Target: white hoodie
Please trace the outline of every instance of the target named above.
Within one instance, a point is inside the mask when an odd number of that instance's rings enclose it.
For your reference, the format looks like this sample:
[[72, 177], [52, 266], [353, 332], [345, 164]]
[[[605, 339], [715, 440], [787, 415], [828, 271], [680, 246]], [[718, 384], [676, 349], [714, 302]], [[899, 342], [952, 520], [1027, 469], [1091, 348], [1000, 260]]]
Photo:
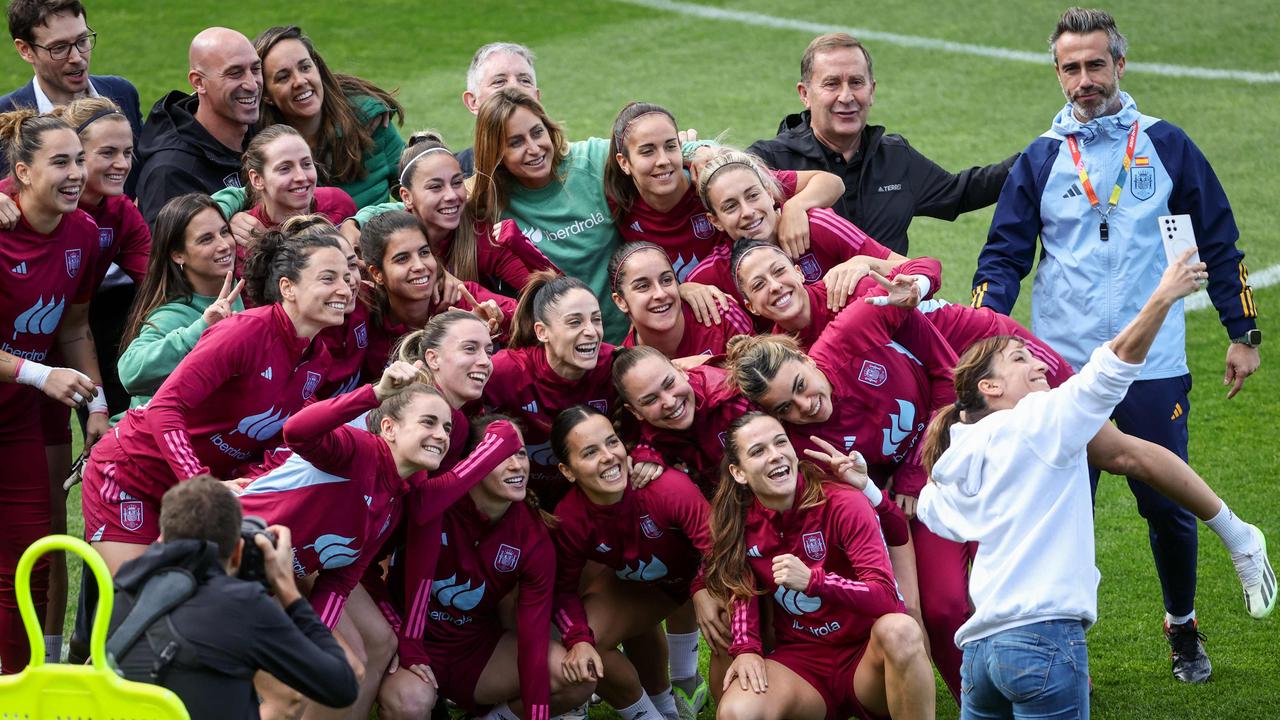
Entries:
[[1095, 565], [1094, 529], [1086, 447], [1111, 414], [1143, 367], [1122, 362], [1106, 344], [1096, 349], [1082, 371], [1054, 390], [1030, 393], [1011, 409], [995, 412], [972, 424], [955, 424], [950, 430], [951, 445], [933, 467], [932, 479], [919, 496], [917, 515], [933, 533], [954, 540], [979, 542], [968, 582], [974, 614], [955, 634], [957, 647], [1008, 629], [1053, 619], [1079, 619], [1088, 627], [1096, 620], [1099, 573]]

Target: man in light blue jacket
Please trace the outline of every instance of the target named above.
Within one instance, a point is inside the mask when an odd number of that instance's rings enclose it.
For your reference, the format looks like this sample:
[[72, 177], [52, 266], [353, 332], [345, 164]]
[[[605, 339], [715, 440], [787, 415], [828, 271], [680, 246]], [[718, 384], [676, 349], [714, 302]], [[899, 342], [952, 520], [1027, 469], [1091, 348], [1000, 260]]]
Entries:
[[[1050, 40], [1056, 72], [1068, 104], [1057, 115], [1050, 130], [1032, 142], [1014, 164], [1000, 197], [974, 279], [973, 305], [1008, 313], [1016, 303], [1020, 281], [1032, 270], [1038, 237], [1042, 255], [1033, 286], [1032, 328], [1079, 370], [1093, 351], [1133, 319], [1158, 282], [1167, 263], [1158, 218], [1165, 215], [1190, 214], [1200, 259], [1208, 265], [1208, 292], [1227, 334], [1226, 379], [1233, 382], [1229, 398], [1259, 366], [1257, 315], [1241, 251], [1235, 246], [1239, 234], [1226, 196], [1206, 158], [1178, 126], [1140, 113], [1132, 97], [1119, 90], [1127, 45], [1110, 14], [1073, 7], [1062, 16]], [[1173, 650], [1173, 676], [1184, 682], [1205, 682], [1212, 671], [1196, 626], [1194, 606], [1197, 544], [1195, 517], [1143, 484], [1129, 481], [1141, 514], [1147, 519], [1166, 611], [1165, 631]], [[1187, 421], [1191, 380], [1185, 355], [1185, 324], [1181, 308], [1173, 308], [1158, 334], [1141, 374], [1112, 416], [1123, 431], [1163, 445], [1187, 459]]]

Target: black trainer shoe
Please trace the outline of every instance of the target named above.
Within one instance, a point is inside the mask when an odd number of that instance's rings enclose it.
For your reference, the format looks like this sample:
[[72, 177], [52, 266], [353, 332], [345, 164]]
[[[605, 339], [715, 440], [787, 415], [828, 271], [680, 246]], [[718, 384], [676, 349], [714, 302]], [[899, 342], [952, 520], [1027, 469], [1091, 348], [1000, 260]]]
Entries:
[[1192, 619], [1188, 623], [1170, 625], [1166, 621], [1164, 630], [1171, 647], [1172, 672], [1174, 677], [1181, 682], [1196, 684], [1207, 682], [1212, 672], [1212, 667], [1204, 648], [1205, 636], [1199, 632], [1196, 620]]

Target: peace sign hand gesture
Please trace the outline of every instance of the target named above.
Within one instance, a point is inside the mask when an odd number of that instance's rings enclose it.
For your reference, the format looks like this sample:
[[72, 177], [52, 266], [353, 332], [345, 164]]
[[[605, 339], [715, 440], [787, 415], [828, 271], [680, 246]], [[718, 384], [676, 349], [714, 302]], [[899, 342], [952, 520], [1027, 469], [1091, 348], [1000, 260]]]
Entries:
[[841, 481], [858, 489], [864, 489], [870, 481], [867, 473], [869, 468], [862, 454], [854, 450], [851, 455], [842, 452], [828, 442], [817, 436], [810, 436], [810, 440], [824, 451], [805, 448], [805, 455], [830, 467], [832, 471]]
[[921, 300], [920, 287], [914, 275], [898, 275], [891, 281], [879, 273], [873, 270], [868, 273], [888, 294], [884, 296], [875, 296], [866, 298], [865, 302], [872, 305], [881, 306], [891, 305], [910, 309], [918, 306]]
[[222, 320], [227, 318], [234, 314], [232, 307], [242, 291], [245, 282], [243, 278], [232, 287], [233, 277], [233, 271], [228, 271], [218, 298], [204, 311], [202, 318], [207, 325], [211, 326]]

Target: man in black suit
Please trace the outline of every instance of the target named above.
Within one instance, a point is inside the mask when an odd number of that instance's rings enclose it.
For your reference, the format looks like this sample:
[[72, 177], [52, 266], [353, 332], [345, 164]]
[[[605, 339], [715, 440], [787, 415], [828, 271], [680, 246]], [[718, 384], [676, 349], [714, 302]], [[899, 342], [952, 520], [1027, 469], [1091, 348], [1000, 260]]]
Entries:
[[131, 123], [136, 143], [141, 130], [140, 104], [136, 88], [123, 77], [89, 75], [90, 58], [98, 35], [87, 25], [87, 12], [79, 0], [10, 0], [7, 11], [9, 29], [19, 56], [33, 66], [34, 76], [31, 81], [0, 98], [0, 113], [27, 106], [45, 112], [79, 98], [100, 96], [112, 99]]

